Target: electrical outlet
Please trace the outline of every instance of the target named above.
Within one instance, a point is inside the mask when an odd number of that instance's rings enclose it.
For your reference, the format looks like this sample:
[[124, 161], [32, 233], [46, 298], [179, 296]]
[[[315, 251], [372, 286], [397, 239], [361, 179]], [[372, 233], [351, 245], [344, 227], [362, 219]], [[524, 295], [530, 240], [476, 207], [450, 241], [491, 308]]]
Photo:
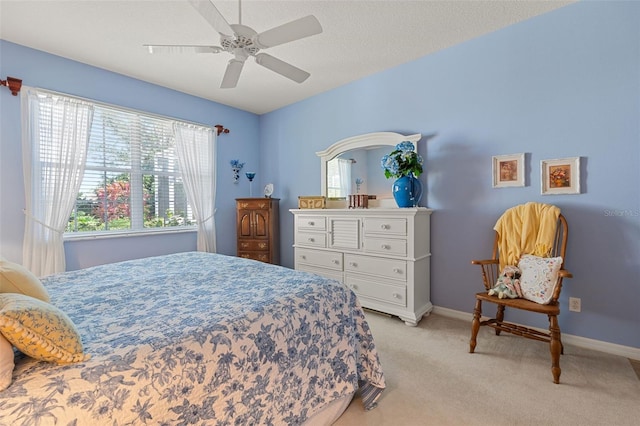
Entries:
[[575, 312], [581, 312], [581, 300], [580, 298], [570, 297], [569, 300], [569, 310]]

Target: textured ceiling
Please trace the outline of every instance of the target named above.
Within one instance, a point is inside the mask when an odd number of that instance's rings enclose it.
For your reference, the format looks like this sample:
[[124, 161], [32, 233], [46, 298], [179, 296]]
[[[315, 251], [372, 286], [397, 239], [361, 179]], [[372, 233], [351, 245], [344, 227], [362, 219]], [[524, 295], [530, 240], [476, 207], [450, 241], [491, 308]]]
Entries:
[[[255, 113], [262, 114], [392, 67], [563, 6], [574, 1], [481, 0], [413, 1], [320, 1], [294, 0], [284, 1], [242, 0], [242, 23], [253, 28], [258, 33], [310, 14], [318, 18], [323, 28], [321, 34], [265, 50], [269, 54], [310, 72], [312, 76], [302, 84], [295, 83], [258, 65], [250, 58], [245, 65], [237, 87], [231, 90], [219, 87], [230, 54], [149, 54], [142, 44], [192, 44], [219, 45], [219, 36], [186, 0], [160, 1], [70, 0], [20, 1], [0, 0], [0, 38], [6, 40]], [[238, 1], [214, 0], [216, 6], [230, 24], [238, 23]]]

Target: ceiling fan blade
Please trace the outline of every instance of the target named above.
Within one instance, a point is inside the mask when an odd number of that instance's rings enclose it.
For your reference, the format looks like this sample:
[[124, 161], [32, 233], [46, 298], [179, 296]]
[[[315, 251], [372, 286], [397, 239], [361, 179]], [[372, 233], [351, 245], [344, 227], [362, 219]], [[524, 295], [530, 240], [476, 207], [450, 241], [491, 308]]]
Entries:
[[220, 88], [235, 88], [239, 79], [244, 63], [244, 61], [236, 59], [231, 59], [228, 63]]
[[317, 34], [322, 33], [322, 28], [318, 20], [313, 15], [309, 15], [263, 32], [255, 36], [253, 41], [258, 47], [262, 49], [279, 45], [292, 41], [300, 39]]
[[189, 0], [189, 2], [202, 16], [218, 33], [229, 36], [233, 36], [234, 32], [233, 30], [220, 12], [210, 0]]
[[145, 44], [144, 47], [146, 47], [151, 54], [162, 53], [176, 54], [185, 53], [218, 53], [223, 50], [221, 47], [217, 46], [184, 45], [149, 45]]
[[304, 82], [310, 75], [309, 73], [270, 55], [265, 53], [260, 53], [255, 56], [255, 61], [259, 64], [273, 71], [298, 83]]

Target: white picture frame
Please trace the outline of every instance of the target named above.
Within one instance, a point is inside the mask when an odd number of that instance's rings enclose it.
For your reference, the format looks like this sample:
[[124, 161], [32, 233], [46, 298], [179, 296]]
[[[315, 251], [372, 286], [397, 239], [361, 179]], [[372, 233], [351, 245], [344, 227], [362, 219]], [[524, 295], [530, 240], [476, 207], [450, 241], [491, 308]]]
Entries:
[[541, 160], [541, 193], [544, 195], [569, 194], [580, 194], [580, 157], [567, 157], [569, 158]]
[[525, 181], [524, 177], [525, 173], [525, 166], [524, 161], [525, 157], [525, 153], [520, 153], [516, 154], [492, 156], [493, 181], [492, 188], [515, 187], [521, 187], [525, 186]]

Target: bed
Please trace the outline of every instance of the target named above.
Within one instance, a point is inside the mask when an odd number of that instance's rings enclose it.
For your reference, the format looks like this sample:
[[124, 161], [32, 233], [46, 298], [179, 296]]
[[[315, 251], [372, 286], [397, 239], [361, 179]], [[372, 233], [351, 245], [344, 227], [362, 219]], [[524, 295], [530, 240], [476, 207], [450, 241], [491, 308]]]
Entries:
[[249, 424], [296, 425], [329, 423], [342, 412], [357, 390], [366, 409], [373, 408], [386, 384], [372, 335], [356, 296], [340, 283], [316, 275], [251, 260], [216, 254], [189, 252], [103, 265], [42, 278], [52, 302], [72, 320], [81, 336], [84, 351], [92, 357], [85, 361], [64, 364], [36, 361], [17, 352], [12, 384], [0, 394], [0, 425], [96, 425], [193, 424], [204, 425]]

